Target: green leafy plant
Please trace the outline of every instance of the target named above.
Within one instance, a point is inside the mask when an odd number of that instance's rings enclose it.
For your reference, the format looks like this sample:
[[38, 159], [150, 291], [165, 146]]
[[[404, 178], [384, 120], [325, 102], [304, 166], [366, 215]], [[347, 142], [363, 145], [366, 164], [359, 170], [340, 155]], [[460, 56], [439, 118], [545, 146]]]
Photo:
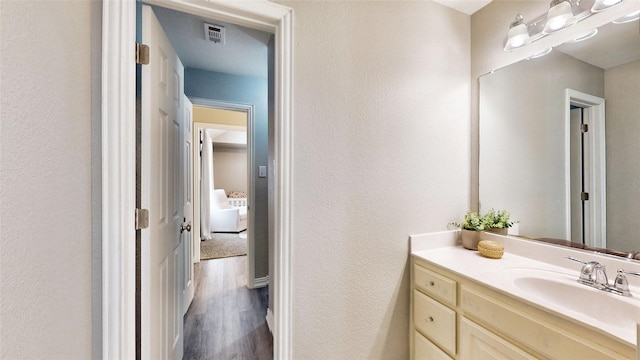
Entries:
[[467, 211], [461, 223], [453, 222], [449, 224], [462, 229], [476, 231], [482, 231], [496, 228], [500, 229], [512, 227], [518, 221], [511, 221], [509, 212], [505, 210], [501, 210], [497, 211], [491, 208], [485, 215], [481, 215], [480, 213], [472, 211]]
[[484, 217], [479, 214], [479, 213], [471, 211], [467, 211], [461, 223], [453, 222], [449, 224], [458, 227], [462, 229], [477, 231], [481, 231], [485, 230], [485, 226]]
[[505, 210], [501, 210], [497, 211], [492, 208], [484, 215], [485, 228], [493, 228], [500, 229], [509, 228], [513, 226], [518, 221], [510, 221], [510, 213]]

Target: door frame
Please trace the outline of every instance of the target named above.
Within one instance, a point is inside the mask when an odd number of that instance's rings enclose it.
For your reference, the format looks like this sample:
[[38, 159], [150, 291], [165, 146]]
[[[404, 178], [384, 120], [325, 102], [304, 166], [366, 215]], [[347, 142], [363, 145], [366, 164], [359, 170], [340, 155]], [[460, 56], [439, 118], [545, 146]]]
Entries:
[[[255, 203], [255, 170], [256, 166], [254, 152], [255, 131], [254, 120], [254, 105], [216, 100], [194, 97], [188, 97], [194, 106], [216, 109], [236, 111], [245, 113], [247, 118], [246, 124], [247, 140], [247, 145], [246, 149], [247, 157], [247, 175], [248, 179], [247, 184], [248, 189], [247, 210], [247, 286], [251, 289], [261, 286], [267, 286], [262, 279], [257, 285], [255, 277], [255, 240], [254, 236], [255, 206], [251, 206]], [[200, 182], [195, 179], [200, 179], [201, 169], [200, 165], [195, 165], [197, 170], [193, 178], [195, 191], [194, 200], [198, 201], [194, 204], [194, 208], [200, 209]], [[194, 211], [194, 227], [198, 229], [196, 234], [200, 236], [199, 225], [200, 227], [200, 211]], [[216, 125], [193, 122], [198, 124], [197, 131], [204, 128], [209, 128], [205, 125]], [[193, 159], [199, 163], [199, 152], [194, 148]], [[194, 132], [194, 137], [196, 136], [196, 132]], [[200, 261], [198, 258], [196, 262]]]
[[605, 99], [570, 89], [565, 89], [564, 113], [565, 148], [565, 167], [566, 235], [566, 239], [571, 239], [571, 174], [570, 135], [570, 109], [571, 105], [582, 107], [587, 114], [589, 121], [589, 133], [593, 134], [588, 151], [589, 168], [593, 170], [588, 174], [590, 187], [588, 204], [589, 209], [586, 221], [588, 227], [584, 233], [589, 235], [585, 239], [585, 245], [601, 248], [606, 248], [606, 155], [605, 132]]
[[[135, 302], [135, 211], [136, 161], [135, 90], [136, 72], [134, 44], [136, 39], [136, 1], [104, 1], [102, 19], [102, 139], [102, 323], [102, 358], [134, 359], [136, 355]], [[290, 8], [270, 2], [234, 2], [218, 0], [197, 3], [177, 0], [151, 0], [145, 2], [167, 8], [258, 29], [275, 34], [275, 65], [274, 184], [275, 226], [273, 287], [274, 291], [274, 358], [291, 359], [291, 237], [292, 165], [292, 109], [293, 13]]]

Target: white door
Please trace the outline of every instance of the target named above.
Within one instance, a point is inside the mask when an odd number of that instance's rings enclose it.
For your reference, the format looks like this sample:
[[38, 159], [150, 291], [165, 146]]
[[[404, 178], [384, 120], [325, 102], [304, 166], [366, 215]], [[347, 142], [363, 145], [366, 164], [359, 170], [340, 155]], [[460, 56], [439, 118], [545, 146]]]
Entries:
[[184, 69], [150, 6], [142, 6], [142, 40], [150, 49], [150, 63], [142, 66], [142, 139], [141, 143], [142, 159], [141, 179], [142, 207], [149, 209], [149, 229], [142, 231], [141, 289], [142, 329], [142, 359], [181, 359], [183, 354], [183, 295], [184, 247], [181, 242], [180, 227], [184, 219], [182, 181], [183, 158], [181, 137], [183, 112], [182, 108], [183, 78]]
[[[193, 181], [194, 177], [192, 140], [193, 138], [192, 102], [182, 93], [184, 112], [184, 120], [182, 136], [183, 150], [183, 167], [182, 171], [183, 175], [183, 180], [184, 222], [188, 230], [183, 232], [184, 256], [184, 279], [183, 298], [184, 300], [183, 313], [186, 313], [194, 296], [195, 285], [194, 284], [194, 262], [195, 248], [193, 238], [193, 212], [194, 206], [193, 202], [194, 190]], [[199, 242], [194, 242], [198, 247], [198, 258], [199, 256]]]

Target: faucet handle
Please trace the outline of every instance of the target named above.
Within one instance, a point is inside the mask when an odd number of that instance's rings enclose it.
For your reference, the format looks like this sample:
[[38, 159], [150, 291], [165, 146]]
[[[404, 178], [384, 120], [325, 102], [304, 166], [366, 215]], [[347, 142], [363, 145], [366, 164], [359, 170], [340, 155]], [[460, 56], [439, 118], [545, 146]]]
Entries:
[[623, 274], [632, 275], [640, 277], [640, 272], [636, 272], [628, 271], [622, 269], [618, 269], [618, 274]]
[[640, 276], [640, 272], [636, 272], [626, 271], [622, 269], [618, 269], [616, 277], [614, 283], [614, 288], [619, 291], [620, 291], [623, 296], [632, 297], [629, 287], [625, 274], [629, 275]]
[[577, 262], [584, 264], [586, 264], [588, 263], [584, 261], [570, 256], [565, 256], [565, 259], [571, 260]]

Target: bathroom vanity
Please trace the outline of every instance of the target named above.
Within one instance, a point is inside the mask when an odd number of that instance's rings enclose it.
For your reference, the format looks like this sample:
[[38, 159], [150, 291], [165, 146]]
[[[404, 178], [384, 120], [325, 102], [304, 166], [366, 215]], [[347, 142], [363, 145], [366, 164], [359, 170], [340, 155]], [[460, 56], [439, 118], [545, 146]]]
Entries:
[[581, 264], [565, 259], [567, 255], [587, 261], [597, 261], [607, 268], [611, 282], [618, 268], [639, 272], [640, 263], [509, 237], [489, 234], [482, 238], [502, 242], [506, 248], [502, 259], [486, 258], [459, 245], [459, 231], [411, 236], [410, 272], [411, 276], [410, 338], [412, 359], [640, 359], [637, 350], [637, 325], [640, 321], [640, 278], [628, 279], [633, 297], [625, 297], [600, 290], [578, 283]]

